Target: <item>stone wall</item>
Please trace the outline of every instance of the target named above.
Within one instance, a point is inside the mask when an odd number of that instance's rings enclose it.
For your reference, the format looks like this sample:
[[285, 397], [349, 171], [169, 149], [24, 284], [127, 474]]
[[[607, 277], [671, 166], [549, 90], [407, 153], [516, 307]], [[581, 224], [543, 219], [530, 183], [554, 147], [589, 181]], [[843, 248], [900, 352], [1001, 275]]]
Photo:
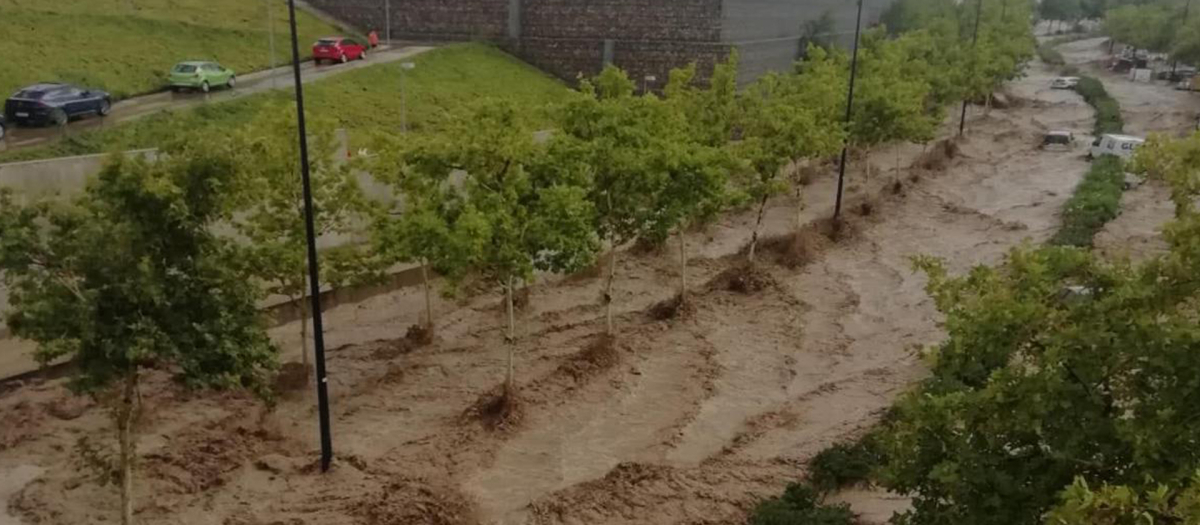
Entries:
[[[564, 79], [573, 80], [579, 75], [595, 75], [608, 60], [623, 68], [641, 84], [648, 75], [657, 79], [650, 87], [662, 87], [670, 69], [699, 61], [702, 74], [736, 46], [743, 57], [740, 79], [745, 83], [770, 70], [785, 70], [796, 60], [802, 23], [830, 11], [837, 25], [830, 39], [840, 44], [851, 44], [856, 3], [851, 0], [390, 0], [393, 39], [434, 41], [479, 39], [493, 41], [533, 64]], [[312, 5], [360, 29], [385, 32], [384, 6], [389, 0], [307, 0]], [[864, 27], [875, 23], [883, 9], [894, 0], [865, 0]]]
[[385, 35], [386, 22], [385, 13], [389, 2], [392, 21], [392, 38], [400, 40], [435, 41], [494, 40], [507, 37], [509, 0], [307, 0], [308, 4], [364, 32], [376, 30], [382, 39]]

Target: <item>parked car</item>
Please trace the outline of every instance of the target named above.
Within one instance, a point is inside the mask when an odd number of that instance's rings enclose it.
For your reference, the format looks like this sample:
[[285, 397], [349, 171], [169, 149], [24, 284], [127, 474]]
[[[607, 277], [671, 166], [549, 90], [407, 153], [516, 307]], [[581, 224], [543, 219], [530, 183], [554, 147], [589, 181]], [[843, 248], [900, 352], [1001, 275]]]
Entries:
[[1074, 89], [1078, 85], [1079, 79], [1078, 77], [1060, 77], [1053, 80], [1051, 84], [1051, 89]]
[[351, 38], [341, 37], [327, 37], [320, 39], [313, 44], [312, 52], [315, 63], [320, 64], [322, 60], [345, 63], [351, 60], [367, 59], [367, 47]]
[[1130, 159], [1138, 147], [1145, 143], [1145, 139], [1126, 135], [1110, 134], [1106, 134], [1097, 138], [1093, 143], [1089, 154], [1091, 158], [1098, 158], [1104, 155], [1114, 155], [1124, 159]]
[[168, 77], [168, 83], [171, 89], [177, 91], [181, 89], [194, 89], [207, 93], [215, 86], [224, 86], [231, 89], [236, 86], [236, 77], [235, 72], [214, 62], [190, 61], [177, 64], [173, 67]]
[[6, 120], [12, 124], [39, 125], [65, 125], [70, 119], [91, 114], [105, 116], [111, 111], [112, 101], [108, 92], [59, 83], [44, 83], [25, 87], [6, 100], [4, 111]]
[[1176, 89], [1184, 91], [1200, 91], [1200, 77], [1193, 77], [1191, 78], [1185, 79], [1176, 84]]
[[1039, 147], [1042, 149], [1057, 148], [1064, 147], [1071, 150], [1075, 143], [1075, 138], [1072, 132], [1059, 130], [1057, 131], [1048, 131], [1043, 137], [1042, 143]]

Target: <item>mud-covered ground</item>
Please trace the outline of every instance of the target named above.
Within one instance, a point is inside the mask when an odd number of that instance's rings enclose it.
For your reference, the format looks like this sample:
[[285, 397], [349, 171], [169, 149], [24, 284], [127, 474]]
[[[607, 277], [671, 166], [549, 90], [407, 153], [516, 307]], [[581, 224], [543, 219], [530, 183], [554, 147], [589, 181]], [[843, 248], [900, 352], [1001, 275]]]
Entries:
[[[749, 236], [752, 212], [736, 213], [688, 237], [691, 308], [679, 319], [659, 320], [646, 312], [673, 295], [678, 269], [676, 245], [660, 253], [620, 252], [617, 268], [618, 339], [610, 346], [600, 344], [602, 271], [536, 282], [520, 315], [517, 363], [522, 402], [510, 424], [491, 429], [481, 422], [478, 403], [502, 381], [505, 361], [500, 297], [489, 289], [463, 299], [437, 301], [437, 338], [428, 346], [413, 349], [400, 339], [422, 310], [420, 290], [408, 290], [333, 309], [326, 316], [336, 461], [330, 474], [317, 473], [316, 408], [308, 390], [285, 393], [271, 412], [246, 396], [186, 394], [158, 376], [145, 385], [137, 510], [145, 524], [601, 524], [742, 523], [751, 506], [804, 474], [804, 461], [831, 443], [856, 437], [905, 389], [924, 374], [918, 350], [942, 338], [938, 316], [909, 260], [918, 253], [944, 257], [955, 270], [998, 262], [1013, 245], [1046, 240], [1058, 226], [1057, 212], [1086, 169], [1086, 141], [1070, 152], [1037, 150], [1042, 131], [1067, 128], [1084, 137], [1092, 127], [1092, 110], [1073, 92], [1048, 89], [1054, 71], [1036, 64], [1008, 89], [1017, 102], [1011, 109], [973, 110], [969, 133], [951, 159], [935, 154], [937, 169], [923, 169], [921, 146], [905, 145], [875, 153], [876, 173], [868, 182], [859, 160], [850, 174], [849, 229], [837, 243], [814, 233], [806, 236], [796, 269], [777, 264], [769, 249], [748, 293], [730, 290], [727, 281]], [[7, 386], [0, 398], [0, 495], [15, 523], [74, 524], [115, 520], [118, 501], [113, 487], [97, 485], [77, 453], [83, 437], [94, 458], [115, 446], [107, 413], [92, 403], [72, 398], [59, 381]], [[830, 214], [836, 180], [827, 169], [805, 188], [800, 200], [788, 195], [772, 202], [765, 225], [768, 235], [785, 234], [798, 221], [813, 225]], [[862, 490], [840, 495], [868, 519], [882, 521], [905, 501]], [[297, 358], [298, 324], [273, 330], [290, 360]]]

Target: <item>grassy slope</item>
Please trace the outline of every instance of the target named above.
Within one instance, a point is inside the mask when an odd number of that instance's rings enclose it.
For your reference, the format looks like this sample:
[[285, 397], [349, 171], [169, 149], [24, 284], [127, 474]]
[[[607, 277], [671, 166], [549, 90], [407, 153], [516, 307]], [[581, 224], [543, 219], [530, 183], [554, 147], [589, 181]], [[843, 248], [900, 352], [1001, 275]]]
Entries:
[[[549, 105], [565, 100], [572, 92], [557, 80], [492, 47], [480, 44], [460, 44], [437, 49], [415, 57], [416, 68], [405, 73], [410, 129], [417, 132], [445, 118], [448, 113], [476, 99], [491, 97], [511, 100], [544, 118]], [[198, 129], [218, 127], [232, 128], [248, 121], [265, 105], [290, 98], [290, 90], [253, 95], [231, 102], [211, 104], [189, 110], [161, 113], [116, 127], [80, 133], [54, 144], [0, 154], [0, 162], [6, 162], [151, 147]], [[306, 106], [310, 115], [334, 119], [349, 130], [352, 139], [365, 134], [356, 132], [381, 129], [399, 129], [401, 69], [393, 63], [360, 69], [307, 85], [305, 91]]]
[[[214, 59], [239, 72], [263, 69], [271, 64], [266, 2], [262, 0], [0, 0], [0, 95], [7, 96], [21, 86], [41, 81], [67, 81], [107, 90], [120, 98], [161, 88], [167, 71], [176, 62], [192, 59]], [[306, 13], [298, 12], [298, 23], [302, 47], [321, 36], [342, 32]], [[283, 2], [274, 8], [277, 59], [282, 63], [288, 57], [287, 20]]]

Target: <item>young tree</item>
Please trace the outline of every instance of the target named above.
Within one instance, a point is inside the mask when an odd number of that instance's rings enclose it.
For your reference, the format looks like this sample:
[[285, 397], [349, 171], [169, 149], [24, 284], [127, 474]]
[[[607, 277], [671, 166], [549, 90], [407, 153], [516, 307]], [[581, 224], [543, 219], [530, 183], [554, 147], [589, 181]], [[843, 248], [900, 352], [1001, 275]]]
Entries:
[[864, 152], [867, 167], [866, 178], [869, 183], [871, 172], [871, 150], [880, 145], [897, 140], [916, 139], [930, 134], [935, 124], [927, 110], [930, 93], [929, 83], [922, 77], [913, 74], [905, 68], [910, 61], [905, 53], [906, 48], [896, 41], [888, 39], [883, 31], [872, 31], [865, 35], [860, 54], [860, 90], [856, 92], [855, 102], [849, 128], [850, 144]]
[[565, 104], [560, 119], [560, 133], [550, 145], [550, 154], [560, 166], [580, 165], [572, 170], [590, 173], [591, 181], [589, 199], [596, 211], [596, 232], [608, 245], [608, 274], [604, 292], [606, 334], [613, 335], [613, 290], [616, 277], [618, 247], [647, 235], [654, 223], [659, 200], [668, 182], [664, 172], [651, 169], [651, 160], [670, 137], [671, 116], [669, 107], [654, 96], [634, 97], [635, 85], [620, 69], [609, 65], [595, 80], [583, 82], [580, 90], [584, 96]]
[[686, 230], [711, 220], [730, 203], [731, 196], [728, 186], [729, 171], [736, 169], [736, 161], [730, 154], [729, 145], [734, 129], [737, 109], [736, 88], [737, 56], [735, 52], [728, 60], [715, 68], [706, 89], [695, 82], [696, 66], [673, 70], [666, 90], [666, 103], [670, 106], [673, 124], [663, 131], [663, 143], [649, 160], [652, 170], [665, 174], [667, 181], [657, 204], [658, 212], [647, 237], [656, 240], [665, 240], [673, 230], [678, 234], [680, 257], [680, 304], [687, 302], [687, 267]]
[[371, 170], [377, 178], [391, 186], [397, 198], [390, 208], [378, 210], [372, 228], [374, 249], [386, 263], [408, 262], [421, 264], [425, 307], [424, 326], [430, 336], [434, 332], [434, 314], [430, 276], [431, 270], [456, 282], [480, 264], [489, 226], [486, 219], [466, 202], [460, 180], [456, 180], [451, 169], [443, 161], [448, 153], [445, 148], [452, 145], [437, 135], [405, 136], [402, 142], [395, 138], [385, 136], [377, 149], [380, 153]]
[[[786, 183], [782, 178], [786, 167], [797, 161], [831, 156], [839, 150], [844, 140], [844, 133], [841, 124], [822, 111], [821, 98], [810, 88], [824, 82], [825, 77], [802, 79], [770, 74], [760, 79], [743, 93], [737, 128], [741, 131], [741, 139], [733, 145], [737, 156], [747, 163], [750, 174], [742, 181], [742, 186], [758, 207], [756, 220], [748, 252], [748, 263], [754, 265], [761, 226], [769, 197], [786, 189]], [[805, 74], [820, 75], [825, 72], [818, 68], [811, 68]], [[821, 51], [813, 50], [814, 59], [821, 60]]]
[[599, 245], [595, 233], [595, 209], [587, 199], [588, 175], [572, 168], [578, 165], [560, 165], [535, 141], [532, 129], [520, 111], [508, 103], [486, 100], [439, 137], [440, 147], [431, 150], [422, 161], [433, 172], [448, 173], [458, 169], [465, 175], [461, 182], [463, 205], [481, 218], [466, 244], [482, 246], [476, 270], [498, 282], [505, 289], [508, 326], [506, 340], [509, 346], [505, 386], [505, 397], [516, 395], [515, 356], [516, 325], [513, 298], [517, 281], [531, 279], [535, 271], [570, 272], [586, 267], [593, 262]]
[[[234, 227], [248, 242], [244, 260], [247, 270], [263, 281], [267, 293], [285, 296], [301, 313], [301, 353], [303, 366], [309, 366], [308, 324], [310, 315], [305, 217], [294, 110], [283, 107], [271, 107], [243, 130], [228, 137], [228, 141], [239, 146], [236, 169], [249, 188], [243, 198], [244, 207], [234, 218]], [[350, 165], [335, 158], [336, 145], [331, 122], [310, 120], [309, 156], [316, 236], [348, 235], [365, 227], [370, 205], [363, 196]], [[340, 268], [368, 272], [375, 270], [373, 266], [359, 266], [352, 263], [368, 261], [368, 254], [362, 249], [348, 244], [326, 252]], [[335, 276], [348, 281], [358, 278], [357, 271], [344, 272], [326, 272], [324, 280], [330, 284]]]
[[275, 367], [276, 353], [263, 328], [256, 306], [257, 291], [235, 270], [239, 249], [212, 233], [217, 223], [229, 217], [225, 200], [234, 187], [231, 159], [201, 151], [165, 150], [156, 162], [115, 157], [88, 186], [85, 194], [70, 204], [16, 205], [10, 193], [0, 191], [0, 263], [12, 302], [6, 320], [15, 335], [38, 342], [35, 358], [43, 364], [67, 358], [74, 363], [75, 375], [70, 385], [81, 394], [115, 393], [113, 412], [118, 433], [121, 492], [121, 523], [133, 523], [135, 465], [141, 376], [151, 369], [169, 371], [188, 388], [262, 388], [266, 374]]

